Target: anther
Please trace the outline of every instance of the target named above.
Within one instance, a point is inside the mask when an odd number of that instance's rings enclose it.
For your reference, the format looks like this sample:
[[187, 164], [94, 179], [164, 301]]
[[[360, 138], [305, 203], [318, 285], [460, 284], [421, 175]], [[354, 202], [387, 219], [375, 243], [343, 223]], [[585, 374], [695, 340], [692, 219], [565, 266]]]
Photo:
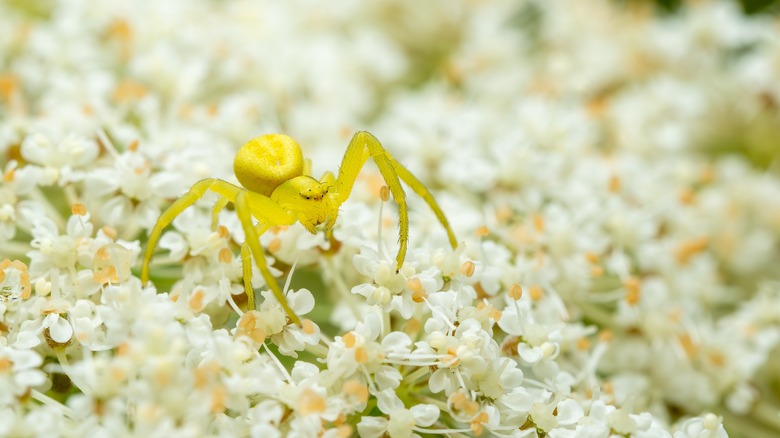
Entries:
[[521, 286], [517, 284], [513, 284], [508, 292], [509, 296], [515, 300], [520, 300], [521, 296], [522, 298], [523, 291]]
[[86, 207], [81, 203], [77, 202], [72, 205], [71, 210], [72, 214], [74, 215], [81, 216], [85, 216], [87, 212], [87, 211]]
[[462, 264], [460, 271], [464, 276], [469, 277], [473, 276], [473, 275], [475, 271], [475, 264], [471, 261], [467, 261]]

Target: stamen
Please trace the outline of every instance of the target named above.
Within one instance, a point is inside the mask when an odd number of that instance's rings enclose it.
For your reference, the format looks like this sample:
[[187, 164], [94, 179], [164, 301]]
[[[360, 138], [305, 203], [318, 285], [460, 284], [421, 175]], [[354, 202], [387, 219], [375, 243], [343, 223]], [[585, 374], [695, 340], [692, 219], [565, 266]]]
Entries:
[[81, 203], [77, 202], [71, 206], [71, 213], [74, 215], [80, 216], [84, 216], [87, 214], [87, 210], [85, 206]]
[[517, 284], [513, 284], [510, 289], [508, 293], [510, 297], [514, 299], [516, 301], [521, 299], [523, 292], [523, 291], [521, 286]]
[[472, 277], [475, 271], [475, 264], [471, 261], [467, 261], [462, 264], [460, 268], [460, 271], [464, 276], [468, 277]]

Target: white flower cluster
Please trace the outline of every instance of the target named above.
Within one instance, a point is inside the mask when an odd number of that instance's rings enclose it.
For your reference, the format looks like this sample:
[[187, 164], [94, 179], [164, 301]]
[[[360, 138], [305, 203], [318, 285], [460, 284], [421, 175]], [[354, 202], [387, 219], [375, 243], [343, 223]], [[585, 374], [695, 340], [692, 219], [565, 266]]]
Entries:
[[[779, 371], [780, 315], [780, 53], [777, 19], [744, 15], [735, 4], [722, 1], [692, 2], [673, 14], [660, 14], [650, 3], [597, 0], [447, 1], [303, 2], [175, 0], [0, 2], [0, 436], [112, 436], [393, 437], [430, 436], [712, 438], [780, 435]], [[316, 175], [336, 169], [352, 132], [367, 129], [432, 190], [459, 239], [457, 250], [425, 203], [410, 193], [410, 241], [405, 263], [396, 271], [397, 213], [380, 195], [385, 182], [373, 166], [365, 167], [329, 238], [297, 225], [271, 228], [260, 237], [269, 265], [302, 323], [293, 325], [253, 267], [259, 308], [247, 311], [239, 252], [245, 234], [232, 208], [213, 214], [210, 194], [177, 217], [161, 237], [147, 286], [139, 281], [139, 255], [161, 211], [199, 179], [217, 176], [233, 183], [232, 156], [243, 142], [265, 132], [285, 132], [300, 141]]]

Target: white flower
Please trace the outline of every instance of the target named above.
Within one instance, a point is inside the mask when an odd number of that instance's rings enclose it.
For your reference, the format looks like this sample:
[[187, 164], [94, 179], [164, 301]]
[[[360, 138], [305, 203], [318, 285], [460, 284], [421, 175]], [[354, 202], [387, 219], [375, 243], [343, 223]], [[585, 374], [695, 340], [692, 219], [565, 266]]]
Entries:
[[689, 419], [684, 422], [680, 425], [680, 430], [674, 432], [674, 438], [724, 438], [729, 437], [723, 426], [722, 418], [710, 413], [702, 416]]
[[44, 133], [38, 133], [25, 138], [21, 149], [22, 155], [26, 160], [40, 165], [58, 168], [74, 168], [83, 167], [89, 164], [93, 163], [98, 154], [98, 147], [95, 141], [71, 136], [67, 136], [58, 142], [53, 140]]
[[405, 262], [400, 271], [396, 273], [396, 261], [380, 257], [377, 252], [367, 247], [361, 247], [361, 252], [354, 256], [353, 261], [358, 272], [372, 279], [372, 283], [363, 283], [352, 288], [352, 293], [364, 296], [368, 305], [381, 307], [385, 311], [396, 310], [403, 318], [410, 318], [415, 308], [415, 299], [414, 292], [407, 286], [407, 279], [414, 275], [415, 269], [410, 263]]
[[366, 416], [361, 419], [357, 426], [359, 434], [363, 437], [379, 437], [386, 433], [393, 438], [420, 437], [416, 433], [412, 433], [415, 427], [424, 427], [429, 426], [436, 422], [440, 414], [439, 410], [435, 405], [425, 404], [420, 404], [407, 409], [392, 389], [385, 389], [377, 395], [379, 409], [389, 417], [374, 417]]
[[43, 361], [42, 357], [35, 351], [24, 349], [18, 349], [12, 346], [8, 346], [0, 345], [0, 380], [7, 390], [0, 394], [0, 405], [8, 406], [15, 402], [14, 397], [21, 397], [30, 389], [43, 384], [46, 380], [46, 374], [39, 369]]

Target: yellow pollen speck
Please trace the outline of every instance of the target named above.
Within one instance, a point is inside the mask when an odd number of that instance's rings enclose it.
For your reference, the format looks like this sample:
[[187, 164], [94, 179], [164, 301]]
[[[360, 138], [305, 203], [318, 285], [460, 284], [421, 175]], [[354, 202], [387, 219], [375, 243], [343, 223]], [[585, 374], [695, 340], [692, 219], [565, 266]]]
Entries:
[[301, 325], [302, 332], [308, 335], [313, 335], [316, 331], [316, 325], [309, 319], [306, 319], [302, 320]]
[[460, 271], [464, 276], [469, 277], [473, 276], [475, 269], [475, 264], [471, 261], [467, 261], [462, 264]]
[[586, 252], [585, 255], [587, 261], [593, 264], [595, 264], [599, 263], [600, 259], [598, 254], [591, 252]]
[[13, 363], [8, 358], [4, 357], [0, 357], [0, 373], [5, 373], [12, 369]]
[[217, 232], [220, 238], [225, 238], [229, 237], [230, 234], [228, 228], [222, 225], [219, 225], [217, 228]]
[[346, 348], [352, 348], [356, 345], [356, 340], [355, 336], [353, 332], [349, 332], [342, 336], [342, 339]]
[[380, 199], [384, 202], [388, 201], [390, 197], [390, 192], [388, 186], [384, 185], [380, 188], [379, 193]]
[[263, 330], [259, 328], [256, 328], [257, 320], [260, 313], [255, 309], [244, 314], [239, 320], [237, 326], [238, 329], [236, 335], [243, 335], [248, 337], [258, 343], [264, 343], [267, 337], [267, 333]]
[[407, 280], [406, 285], [408, 289], [414, 292], [421, 291], [423, 291], [422, 283], [420, 279], [416, 277], [414, 277]]
[[587, 338], [583, 337], [581, 337], [576, 341], [576, 345], [577, 349], [583, 351], [587, 350], [590, 346], [590, 342]]
[[285, 225], [281, 225], [283, 226], [274, 226], [270, 228], [269, 227], [269, 232], [271, 232], [273, 234], [277, 234], [280, 232], [284, 231], [289, 227]]
[[86, 207], [81, 203], [77, 202], [71, 206], [71, 211], [73, 215], [81, 216], [85, 216], [87, 212], [87, 211]]
[[417, 290], [412, 292], [412, 298], [413, 302], [417, 303], [421, 303], [425, 301], [427, 297], [426, 291], [422, 290]]
[[268, 246], [268, 250], [270, 253], [274, 253], [278, 252], [281, 248], [282, 244], [281, 239], [277, 238], [273, 238], [275, 239], [272, 239]]
[[441, 359], [442, 366], [452, 368], [457, 366], [460, 364], [460, 360], [457, 355], [457, 353], [454, 348], [449, 348], [446, 355]]
[[101, 229], [106, 236], [112, 239], [116, 238], [118, 233], [115, 229], [108, 226], [103, 226]]
[[688, 205], [692, 204], [695, 200], [695, 193], [692, 189], [686, 188], [681, 191], [678, 197], [681, 203]]
[[530, 298], [534, 301], [536, 301], [542, 298], [543, 292], [543, 288], [537, 285], [534, 285], [529, 288], [529, 292]]
[[108, 32], [109, 36], [121, 40], [129, 40], [132, 36], [132, 28], [128, 21], [122, 18], [114, 19], [108, 27]]
[[493, 307], [489, 313], [489, 317], [495, 321], [497, 322], [501, 319], [502, 315], [502, 311], [494, 308]]
[[684, 242], [677, 247], [674, 253], [674, 255], [679, 264], [686, 265], [693, 256], [705, 250], [709, 243], [708, 237], [704, 236], [699, 238]]
[[488, 421], [488, 417], [486, 413], [481, 413], [475, 418], [471, 421], [470, 426], [471, 431], [476, 435], [481, 435], [484, 430], [483, 424]]
[[353, 434], [353, 429], [351, 425], [345, 424], [343, 424], [338, 426], [337, 431], [336, 433], [338, 437], [345, 438], [351, 437]]
[[621, 185], [621, 181], [619, 177], [616, 175], [612, 175], [608, 183], [608, 190], [613, 193], [617, 193], [620, 189]]
[[[479, 403], [473, 400], [468, 400], [465, 404], [464, 411], [469, 415], [476, 415], [479, 410]], [[487, 421], [488, 417], [483, 411], [477, 418], [481, 420], [482, 422]]]
[[220, 385], [213, 388], [212, 392], [211, 413], [220, 413], [225, 411], [225, 402], [227, 395], [227, 391], [225, 387]]
[[636, 277], [632, 277], [626, 280], [624, 285], [626, 289], [626, 300], [628, 304], [633, 305], [637, 304], [639, 302], [641, 289], [641, 283]]
[[475, 231], [475, 234], [479, 237], [484, 237], [488, 235], [489, 233], [489, 229], [488, 227], [483, 225], [483, 226], [478, 227]]
[[748, 336], [751, 337], [755, 336], [758, 332], [758, 327], [757, 325], [752, 323], [747, 323], [749, 324], [745, 324], [742, 328], [743, 333]]
[[543, 216], [540, 214], [534, 214], [532, 218], [534, 227], [537, 232], [540, 233], [544, 231], [545, 224]]
[[18, 78], [12, 74], [0, 74], [0, 99], [6, 101], [10, 101], [15, 90], [18, 88], [19, 82]]
[[600, 332], [598, 337], [601, 342], [611, 342], [614, 337], [614, 335], [612, 331], [605, 329]]
[[166, 386], [170, 382], [172, 373], [171, 367], [169, 361], [158, 365], [155, 371], [154, 375], [154, 379], [156, 383], [160, 386]]
[[5, 275], [4, 270], [10, 267], [20, 272], [19, 277], [22, 288], [21, 298], [26, 300], [31, 297], [32, 288], [27, 265], [19, 260], [4, 259], [0, 264], [0, 271]]
[[128, 355], [130, 351], [131, 348], [129, 343], [125, 342], [120, 344], [119, 344], [116, 350], [116, 356], [120, 357], [124, 357]]
[[115, 365], [110, 368], [110, 373], [112, 380], [117, 381], [122, 381], [126, 378], [126, 374], [125, 370], [120, 367]]
[[15, 173], [15, 169], [11, 168], [6, 171], [3, 175], [3, 182], [12, 182], [14, 179]]
[[228, 263], [232, 262], [233, 258], [233, 255], [231, 251], [227, 248], [221, 248], [218, 255], [218, 260], [222, 263]]
[[497, 222], [501, 223], [505, 223], [506, 222], [511, 218], [513, 214], [512, 210], [508, 207], [504, 206], [496, 211], [496, 218]]
[[716, 173], [714, 168], [710, 166], [706, 166], [701, 172], [699, 179], [700, 183], [706, 184], [710, 183], [714, 181], [716, 177]]
[[113, 99], [118, 102], [124, 102], [141, 99], [148, 93], [148, 89], [143, 85], [137, 82], [130, 80], [125, 80], [119, 83], [113, 94]]
[[257, 320], [257, 316], [260, 312], [253, 310], [246, 313], [242, 316], [238, 322], [238, 328], [242, 330], [250, 330], [254, 329]]
[[591, 276], [594, 277], [599, 277], [604, 275], [604, 268], [600, 266], [592, 266], [590, 270]]
[[513, 284], [508, 292], [509, 296], [515, 300], [517, 300], [521, 299], [523, 292], [522, 288], [521, 286], [517, 284]]
[[368, 360], [368, 354], [365, 348], [363, 347], [359, 347], [355, 349], [355, 358], [356, 362], [361, 363], [366, 363]]
[[197, 289], [199, 290], [194, 291], [190, 297], [188, 301], [188, 307], [195, 311], [201, 311], [204, 306], [204, 298], [205, 294], [202, 289]]
[[252, 340], [258, 343], [264, 343], [267, 337], [267, 333], [263, 330], [258, 328], [253, 329], [247, 333]]
[[0, 282], [3, 282], [5, 279], [6, 275], [4, 271], [0, 270]]
[[208, 105], [206, 110], [208, 115], [211, 117], [214, 117], [218, 115], [219, 111], [219, 106], [215, 103], [210, 103], [212, 104]]
[[450, 397], [450, 402], [455, 410], [462, 410], [467, 402], [467, 398], [463, 392], [454, 392]]
[[721, 352], [717, 351], [713, 351], [709, 353], [708, 358], [711, 363], [715, 366], [719, 367], [723, 367], [726, 363], [727, 362], [726, 358]]
[[127, 147], [128, 150], [132, 152], [136, 152], [138, 150], [139, 146], [139, 140], [135, 139], [131, 141]]
[[608, 97], [604, 94], [600, 94], [587, 101], [585, 107], [588, 113], [595, 118], [599, 118], [603, 116], [609, 106]]
[[690, 358], [694, 356], [698, 349], [698, 347], [691, 336], [687, 333], [683, 333], [677, 336], [680, 345], [683, 349], [688, 357]]
[[324, 412], [326, 407], [326, 400], [311, 389], [304, 389], [298, 398], [297, 403], [297, 410], [300, 414], [305, 415], [320, 413]]
[[418, 333], [421, 329], [421, 322], [417, 319], [413, 318], [406, 321], [404, 328], [404, 332], [412, 337]]
[[351, 396], [355, 398], [358, 403], [366, 403], [368, 399], [369, 395], [368, 389], [366, 385], [356, 380], [350, 380], [344, 383], [343, 390], [346, 394]]

